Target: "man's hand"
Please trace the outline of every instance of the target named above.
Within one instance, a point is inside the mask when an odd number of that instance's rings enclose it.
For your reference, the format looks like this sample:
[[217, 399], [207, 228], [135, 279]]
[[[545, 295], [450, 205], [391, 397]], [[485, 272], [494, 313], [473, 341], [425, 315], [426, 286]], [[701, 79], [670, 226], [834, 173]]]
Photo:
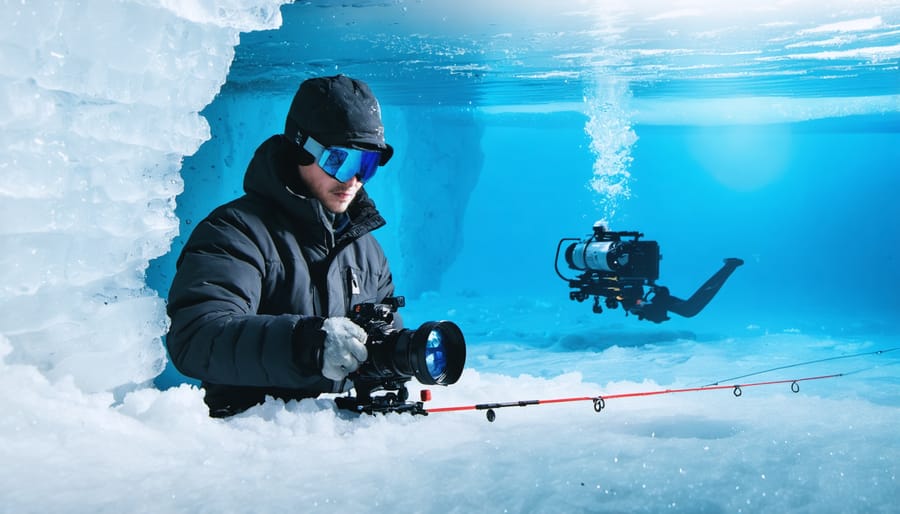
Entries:
[[325, 318], [322, 328], [326, 334], [324, 345], [322, 368], [322, 375], [327, 378], [336, 381], [342, 380], [350, 373], [358, 369], [361, 363], [365, 361], [368, 355], [365, 345], [367, 334], [365, 330], [347, 318], [340, 317]]

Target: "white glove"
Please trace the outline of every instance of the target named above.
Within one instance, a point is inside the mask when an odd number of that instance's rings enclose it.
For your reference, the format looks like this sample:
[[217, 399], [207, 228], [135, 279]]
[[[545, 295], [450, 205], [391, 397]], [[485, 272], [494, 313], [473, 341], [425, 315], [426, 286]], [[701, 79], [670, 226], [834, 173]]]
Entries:
[[335, 381], [343, 380], [350, 373], [358, 369], [361, 363], [367, 359], [368, 353], [365, 344], [368, 335], [364, 329], [347, 318], [341, 317], [332, 317], [324, 320], [322, 328], [326, 334], [324, 346], [322, 365], [322, 376]]

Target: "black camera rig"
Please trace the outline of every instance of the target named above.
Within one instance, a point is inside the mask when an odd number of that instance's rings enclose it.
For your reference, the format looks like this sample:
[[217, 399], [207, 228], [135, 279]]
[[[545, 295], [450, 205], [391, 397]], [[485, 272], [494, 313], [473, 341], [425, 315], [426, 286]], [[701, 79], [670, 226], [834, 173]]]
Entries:
[[[349, 375], [353, 382], [356, 396], [339, 397], [334, 400], [339, 408], [359, 413], [373, 414], [377, 413], [402, 412], [426, 415], [422, 401], [408, 401], [409, 396], [406, 384], [413, 376], [424, 385], [447, 385], [455, 383], [460, 377], [465, 363], [466, 353], [465, 341], [459, 326], [449, 321], [431, 321], [424, 323], [416, 330], [395, 327], [394, 313], [405, 304], [404, 296], [386, 298], [380, 303], [362, 303], [354, 306], [350, 318], [354, 322], [365, 329], [368, 335], [366, 343], [368, 357], [355, 372]], [[373, 396], [377, 391], [386, 391], [382, 396]]]
[[[659, 274], [660, 248], [658, 242], [641, 240], [643, 233], [631, 231], [609, 231], [599, 222], [593, 226], [593, 234], [586, 239], [564, 238], [560, 240], [556, 254], [555, 269], [558, 276], [570, 284], [570, 299], [582, 302], [590, 297], [594, 298], [593, 311], [598, 314], [604, 312], [599, 300], [602, 296], [606, 308], [615, 309], [621, 304], [627, 314], [635, 314], [638, 318], [660, 323], [669, 319], [668, 313], [672, 312], [684, 317], [692, 317], [701, 311], [710, 301], [737, 267], [743, 264], [743, 260], [736, 258], [725, 258], [723, 266], [686, 300], [671, 295], [667, 287], [656, 284]], [[572, 242], [565, 248], [564, 257], [569, 268], [583, 272], [575, 278], [565, 277], [559, 270], [560, 253], [565, 242]]]

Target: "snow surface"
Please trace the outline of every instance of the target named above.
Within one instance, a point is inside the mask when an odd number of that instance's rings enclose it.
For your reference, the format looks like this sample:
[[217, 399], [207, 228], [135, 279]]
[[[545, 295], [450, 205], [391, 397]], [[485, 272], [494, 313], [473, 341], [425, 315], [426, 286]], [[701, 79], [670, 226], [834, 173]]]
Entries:
[[[200, 391], [187, 385], [162, 392], [148, 387], [131, 393], [111, 409], [112, 394], [83, 392], [69, 380], [50, 381], [32, 366], [0, 364], [2, 435], [0, 479], [4, 512], [273, 512], [282, 510], [340, 512], [626, 512], [649, 511], [702, 512], [892, 512], [897, 496], [898, 451], [892, 427], [900, 421], [896, 400], [896, 367], [876, 368], [852, 376], [801, 383], [798, 395], [785, 385], [745, 389], [739, 399], [729, 390], [608, 400], [605, 410], [595, 413], [589, 401], [496, 410], [497, 420], [490, 424], [482, 411], [435, 413], [422, 417], [396, 414], [358, 418], [337, 412], [329, 399], [285, 403], [274, 400], [227, 421], [208, 419]], [[702, 342], [678, 339], [654, 345], [620, 333], [602, 339], [626, 343], [604, 349], [555, 351], [501, 340], [474, 348], [462, 379], [451, 387], [434, 389], [430, 407], [617, 394], [708, 384], [710, 370], [748, 373], [769, 367], [778, 347], [811, 348], [809, 357], [871, 351], [877, 345], [789, 333]], [[873, 356], [792, 371], [795, 378], [873, 367], [892, 361]], [[663, 376], [664, 385], [636, 377]], [[520, 315], [540, 321], [533, 307]], [[550, 378], [534, 376], [543, 369], [555, 370]], [[503, 370], [499, 374], [475, 371], [481, 367]], [[607, 381], [608, 376], [636, 378]]]
[[[427, 298], [409, 309], [408, 320], [455, 318], [481, 343], [470, 348], [469, 367], [457, 385], [435, 389], [431, 407], [647, 391], [696, 386], [773, 367], [840, 356], [868, 354], [741, 380], [796, 378], [854, 371], [843, 377], [802, 383], [796, 395], [785, 384], [746, 389], [739, 399], [727, 390], [612, 400], [597, 414], [588, 402], [501, 409], [491, 424], [482, 411], [356, 418], [336, 411], [330, 398], [287, 403], [272, 401], [227, 421], [208, 419], [200, 390], [186, 385], [161, 392], [147, 385], [166, 362], [161, 340], [166, 324], [162, 300], [142, 282], [148, 261], [166, 252], [176, 229], [173, 198], [181, 191], [180, 162], [211, 135], [200, 113], [223, 85], [240, 32], [279, 26], [279, 1], [21, 2], [0, 5], [0, 137], [3, 141], [0, 238], [0, 512], [375, 512], [638, 512], [890, 512], [896, 509], [899, 452], [892, 428], [899, 424], [895, 355], [870, 353], [899, 345], [896, 336], [864, 330], [833, 336], [785, 325], [744, 327], [727, 335], [638, 328], [596, 329], [579, 313], [534, 299]], [[565, 326], [567, 337], [547, 336]]]

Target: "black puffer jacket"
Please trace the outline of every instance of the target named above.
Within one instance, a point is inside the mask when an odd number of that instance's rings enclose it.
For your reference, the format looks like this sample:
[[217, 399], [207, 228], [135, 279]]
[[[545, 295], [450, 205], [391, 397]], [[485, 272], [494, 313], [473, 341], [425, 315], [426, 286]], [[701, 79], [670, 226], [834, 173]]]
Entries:
[[231, 415], [263, 401], [267, 395], [288, 399], [314, 397], [323, 392], [338, 392], [350, 386], [322, 377], [320, 356], [324, 335], [320, 328], [325, 317], [348, 315], [351, 306], [361, 302], [377, 302], [394, 293], [392, 278], [383, 250], [370, 232], [385, 223], [363, 189], [348, 209], [349, 221], [337, 234], [334, 229], [335, 215], [325, 210], [318, 200], [304, 195], [297, 184], [287, 188], [284, 177], [297, 177], [290, 141], [276, 135], [259, 146], [244, 176], [245, 195], [214, 210], [209, 216], [196, 226], [179, 258], [167, 305], [171, 326], [166, 342], [173, 364], [182, 374], [202, 380], [211, 416]]

